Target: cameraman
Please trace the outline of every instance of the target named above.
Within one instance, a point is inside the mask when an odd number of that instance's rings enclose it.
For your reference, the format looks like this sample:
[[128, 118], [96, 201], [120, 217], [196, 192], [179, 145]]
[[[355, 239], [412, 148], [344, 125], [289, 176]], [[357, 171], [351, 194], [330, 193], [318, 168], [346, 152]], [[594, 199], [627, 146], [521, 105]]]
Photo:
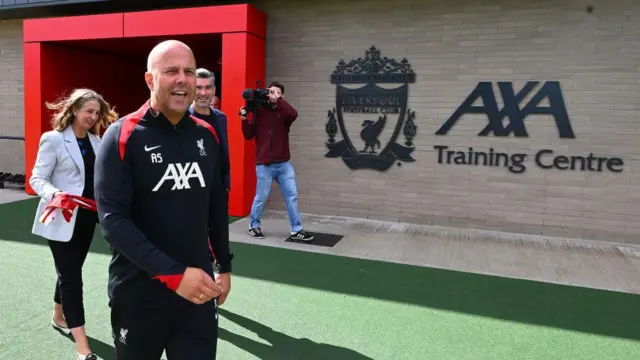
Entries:
[[306, 241], [311, 241], [314, 237], [306, 233], [303, 229], [298, 211], [297, 190], [294, 167], [290, 162], [289, 138], [288, 136], [291, 125], [296, 119], [298, 115], [297, 111], [283, 98], [284, 86], [278, 82], [274, 82], [269, 86], [268, 101], [264, 106], [254, 112], [251, 120], [247, 120], [248, 113], [244, 106], [240, 110], [243, 134], [246, 140], [256, 139], [256, 168], [257, 180], [256, 193], [252, 207], [250, 217], [249, 234], [255, 238], [263, 239], [260, 220], [266, 202], [270, 194], [272, 182], [276, 181], [285, 200], [290, 223], [291, 239]]

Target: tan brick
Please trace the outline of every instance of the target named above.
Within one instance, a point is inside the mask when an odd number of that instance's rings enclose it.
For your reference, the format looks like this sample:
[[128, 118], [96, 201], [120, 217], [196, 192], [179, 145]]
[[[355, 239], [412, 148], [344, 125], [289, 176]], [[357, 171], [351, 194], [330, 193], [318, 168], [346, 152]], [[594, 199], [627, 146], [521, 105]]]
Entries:
[[[0, 135], [24, 137], [24, 100], [23, 69], [22, 20], [1, 20], [0, 25]], [[24, 173], [24, 142], [17, 140], [6, 140], [0, 139], [0, 172]]]

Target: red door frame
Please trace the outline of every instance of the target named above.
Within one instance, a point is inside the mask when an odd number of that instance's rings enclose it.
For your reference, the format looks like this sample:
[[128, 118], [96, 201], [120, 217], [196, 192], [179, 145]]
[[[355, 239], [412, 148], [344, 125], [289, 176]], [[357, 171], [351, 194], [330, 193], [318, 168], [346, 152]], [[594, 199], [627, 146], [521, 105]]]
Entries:
[[[37, 154], [39, 141], [42, 134], [50, 129], [42, 117], [46, 115], [44, 102], [56, 99], [46, 99], [42, 77], [48, 74], [42, 69], [48, 65], [43, 43], [59, 41], [196, 34], [222, 34], [222, 82], [221, 87], [222, 109], [227, 115], [232, 188], [230, 196], [230, 215], [235, 216], [245, 216], [249, 214], [255, 190], [255, 143], [243, 138], [238, 110], [244, 103], [240, 95], [244, 88], [254, 87], [257, 79], [264, 83], [265, 71], [265, 44], [267, 15], [251, 5], [232, 5], [95, 15], [34, 19], [24, 20], [24, 54], [25, 160], [26, 178], [30, 178]], [[27, 182], [26, 191], [30, 194], [35, 194]], [[176, 19], [189, 19], [189, 21], [176, 21]]]

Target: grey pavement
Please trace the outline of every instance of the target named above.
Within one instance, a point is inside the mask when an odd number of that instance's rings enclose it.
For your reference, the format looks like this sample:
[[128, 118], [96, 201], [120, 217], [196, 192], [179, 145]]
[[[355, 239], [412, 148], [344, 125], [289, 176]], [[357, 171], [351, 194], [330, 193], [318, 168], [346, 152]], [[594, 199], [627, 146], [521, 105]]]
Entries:
[[516, 234], [479, 230], [461, 229], [388, 222], [354, 218], [308, 215], [304, 213], [302, 220], [306, 231], [334, 234], [345, 236], [333, 247], [327, 247], [285, 242], [290, 233], [286, 212], [266, 211], [262, 219], [262, 229], [266, 238], [262, 240], [252, 238], [247, 233], [248, 219], [239, 220], [229, 227], [232, 241], [352, 257], [385, 261], [492, 275], [640, 294], [640, 247], [584, 240]]
[[0, 204], [6, 203], [23, 200], [34, 197], [32, 195], [26, 194], [24, 190], [20, 189], [12, 188], [5, 188], [0, 190]]

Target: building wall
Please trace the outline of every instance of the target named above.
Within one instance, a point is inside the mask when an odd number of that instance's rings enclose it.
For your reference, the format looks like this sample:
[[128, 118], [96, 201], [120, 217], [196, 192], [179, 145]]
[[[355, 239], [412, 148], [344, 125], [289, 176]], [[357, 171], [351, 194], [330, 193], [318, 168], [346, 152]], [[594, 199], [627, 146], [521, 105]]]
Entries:
[[[349, 1], [330, 0], [312, 5], [276, 0], [266, 0], [255, 4], [269, 14], [267, 80], [280, 80], [286, 85], [286, 97], [301, 113], [291, 132], [291, 146], [298, 179], [300, 211], [304, 212], [430, 224], [640, 243], [640, 67], [640, 3], [632, 0], [593, 1], [594, 13], [586, 13], [585, 3], [565, 0], [519, 2], [503, 0], [466, 1]], [[417, 130], [413, 155], [417, 161], [381, 173], [374, 170], [349, 170], [340, 158], [325, 158], [327, 112], [335, 106], [335, 86], [328, 80], [338, 61], [361, 57], [372, 44], [381, 50], [383, 56], [410, 61], [418, 80], [409, 86], [409, 107], [415, 111]], [[433, 135], [480, 82], [512, 81], [516, 92], [528, 81], [542, 81], [559, 81], [576, 139], [560, 139], [551, 116], [531, 115], [525, 122], [529, 138], [476, 136], [487, 123], [486, 115], [465, 115], [446, 136]], [[514, 175], [505, 168], [439, 164], [435, 145], [444, 145], [463, 151], [467, 149], [529, 153], [526, 172]], [[532, 155], [541, 148], [552, 149], [557, 155], [618, 156], [625, 162], [622, 173], [546, 170], [536, 167]], [[284, 209], [281, 195], [275, 186], [269, 207]], [[351, 137], [357, 137], [362, 116], [349, 123]], [[499, 109], [503, 103], [496, 84], [493, 85]]]
[[[0, 25], [0, 136], [24, 136], [23, 63], [22, 30], [22, 20], [1, 20]], [[24, 142], [13, 140], [0, 140], [0, 172], [24, 173]]]
[[[640, 169], [640, 3], [633, 0], [593, 1], [594, 13], [585, 12], [585, 4], [569, 0], [534, 1], [523, 4], [508, 0], [406, 1], [361, 0], [348, 2], [332, 0], [319, 3], [266, 0], [253, 3], [268, 13], [267, 81], [278, 80], [286, 84], [285, 96], [301, 114], [290, 132], [293, 161], [297, 172], [301, 212], [451, 226], [640, 243]], [[386, 172], [348, 169], [340, 158], [325, 158], [327, 112], [335, 106], [335, 85], [328, 80], [338, 61], [362, 57], [371, 45], [381, 50], [383, 56], [409, 60], [418, 78], [409, 87], [409, 107], [416, 112], [415, 162], [392, 167]], [[526, 119], [527, 138], [480, 136], [476, 135], [488, 123], [485, 115], [466, 115], [444, 136], [434, 134], [481, 81], [492, 82], [499, 110], [504, 105], [495, 81], [512, 81], [516, 93], [529, 81], [559, 81], [576, 139], [561, 139], [550, 115], [532, 115]], [[0, 134], [23, 135], [21, 21], [4, 21], [0, 23]], [[529, 154], [525, 173], [515, 174], [502, 167], [438, 164], [437, 144], [464, 151], [468, 148]], [[622, 173], [547, 170], [536, 167], [532, 155], [544, 147], [561, 155], [619, 156], [624, 162]], [[22, 146], [0, 140], [0, 171], [24, 171]], [[377, 118], [361, 115], [346, 121], [351, 137], [357, 139], [361, 120]], [[285, 209], [278, 188], [274, 186], [268, 208]], [[388, 141], [391, 130], [385, 129], [379, 140]], [[521, 108], [531, 99], [531, 95], [522, 100]]]

